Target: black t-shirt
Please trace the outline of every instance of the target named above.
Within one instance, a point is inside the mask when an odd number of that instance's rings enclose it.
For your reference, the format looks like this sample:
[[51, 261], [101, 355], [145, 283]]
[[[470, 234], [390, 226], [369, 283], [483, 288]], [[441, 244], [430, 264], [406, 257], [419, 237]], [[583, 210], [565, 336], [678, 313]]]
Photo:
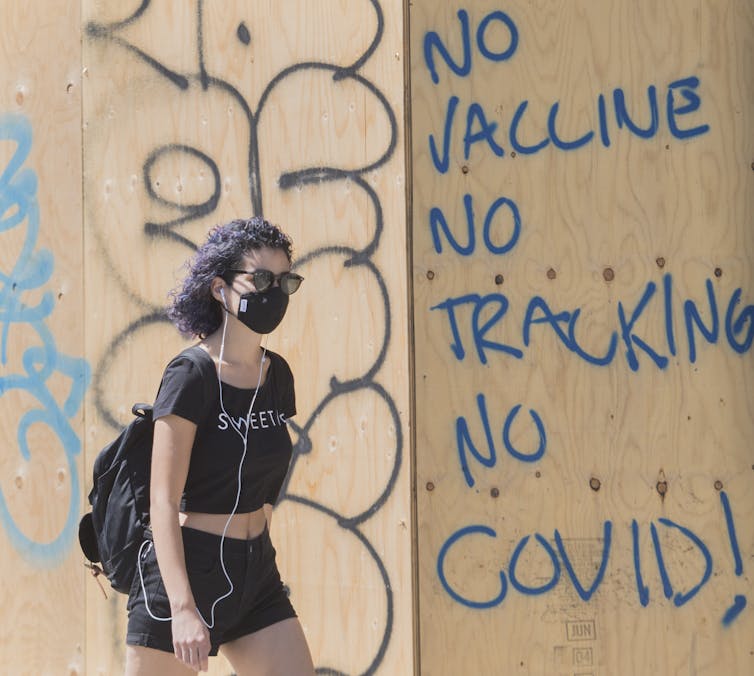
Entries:
[[[245, 432], [246, 419], [255, 389], [241, 389], [222, 382], [222, 401], [225, 411], [221, 408], [217, 377], [210, 389], [199, 368], [184, 352], [173, 358], [165, 370], [153, 408], [154, 420], [172, 413], [198, 424], [180, 507], [181, 511], [229, 514], [233, 509], [238, 488], [238, 472], [244, 446], [242, 438], [234, 426]], [[266, 356], [270, 363], [265, 380], [260, 387], [250, 416], [247, 450], [241, 473], [241, 492], [236, 512], [246, 513], [260, 509], [264, 503], [275, 504], [289, 467], [292, 454], [292, 444], [286, 421], [296, 413], [293, 376], [287, 363], [280, 355], [268, 350]], [[213, 361], [207, 352], [197, 346], [187, 349], [202, 354], [204, 359]]]

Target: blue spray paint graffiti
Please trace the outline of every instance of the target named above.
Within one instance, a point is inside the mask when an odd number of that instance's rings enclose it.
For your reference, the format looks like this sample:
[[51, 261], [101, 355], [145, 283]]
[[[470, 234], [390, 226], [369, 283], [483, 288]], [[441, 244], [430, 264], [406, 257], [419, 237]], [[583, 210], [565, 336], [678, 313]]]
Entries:
[[[465, 416], [459, 416], [456, 421], [456, 442], [460, 464], [467, 485], [472, 488], [475, 483], [468, 460], [467, 451], [484, 466], [488, 468], [494, 467], [497, 461], [497, 450], [493, 437], [484, 393], [479, 393], [476, 399], [487, 445], [488, 452], [486, 456], [479, 451], [472, 438], [467, 421]], [[528, 410], [538, 432], [539, 442], [537, 449], [533, 452], [525, 453], [515, 448], [511, 440], [510, 430], [514, 420], [522, 407], [519, 403], [511, 409], [506, 417], [502, 430], [502, 437], [505, 448], [512, 457], [523, 462], [535, 462], [541, 459], [545, 453], [547, 442], [544, 423], [538, 413], [533, 409]]]
[[[71, 488], [69, 505], [64, 525], [55, 538], [48, 542], [35, 542], [19, 528], [8, 508], [4, 494], [0, 490], [0, 521], [14, 547], [31, 562], [38, 565], [51, 565], [60, 560], [75, 538], [79, 510], [80, 490], [76, 458], [81, 449], [81, 442], [69, 421], [80, 409], [90, 378], [89, 366], [84, 359], [67, 356], [57, 350], [54, 336], [45, 322], [54, 310], [54, 298], [50, 291], [44, 292], [40, 301], [34, 306], [26, 305], [22, 299], [22, 293], [42, 288], [50, 279], [55, 260], [49, 250], [36, 248], [39, 233], [40, 217], [37, 195], [38, 180], [35, 171], [25, 166], [32, 144], [32, 129], [27, 117], [15, 114], [0, 115], [0, 140], [15, 142], [16, 149], [0, 177], [0, 234], [25, 226], [26, 230], [18, 258], [10, 271], [0, 270], [0, 362], [3, 367], [0, 377], [0, 397], [11, 390], [22, 390], [34, 397], [40, 405], [25, 412], [18, 423], [17, 438], [19, 451], [26, 462], [32, 459], [27, 437], [32, 424], [46, 425], [60, 441], [67, 460]], [[35, 332], [40, 344], [28, 347], [22, 355], [23, 373], [6, 373], [9, 345], [12, 339], [11, 328], [15, 325], [22, 325]], [[48, 380], [56, 373], [70, 379], [70, 389], [61, 407], [50, 390]]]
[[[659, 134], [660, 116], [656, 85], [649, 85], [647, 89], [648, 125], [643, 127], [631, 118], [626, 101], [626, 94], [622, 88], [615, 88], [610, 98], [600, 93], [597, 97], [594, 126], [599, 128], [599, 140], [606, 149], [611, 146], [609, 113], [607, 100], [611, 98], [615, 128], [619, 131], [626, 129], [638, 138], [649, 139]], [[537, 142], [525, 144], [520, 138], [519, 128], [528, 108], [529, 100], [522, 100], [517, 107], [509, 123], [507, 139], [514, 154], [533, 155], [551, 145], [558, 150], [571, 151], [585, 146], [595, 140], [595, 129], [587, 129], [580, 137], [565, 140], [556, 128], [561, 102], [552, 103], [548, 112], [546, 129], [540, 131]], [[698, 91], [700, 79], [693, 75], [670, 82], [665, 89], [665, 120], [670, 133], [675, 139], [683, 140], [708, 133], [710, 124], [689, 122], [684, 126], [679, 119], [699, 111], [702, 101]], [[513, 58], [519, 45], [519, 31], [513, 19], [502, 11], [496, 10], [486, 15], [477, 26], [475, 45], [480, 56], [487, 61], [498, 63]], [[425, 34], [423, 47], [425, 63], [433, 83], [437, 85], [440, 79], [435, 58], [436, 53], [455, 76], [465, 78], [472, 74], [474, 55], [472, 47], [470, 19], [467, 10], [461, 9], [458, 14], [463, 55], [460, 63], [456, 62], [436, 31], [429, 31]], [[479, 102], [473, 101], [467, 104], [465, 122], [461, 122], [462, 130], [463, 159], [470, 160], [473, 145], [478, 143], [502, 159], [506, 154], [504, 147], [500, 145], [500, 135], [496, 135], [499, 124], [490, 120], [495, 114], [488, 114]], [[442, 151], [438, 151], [438, 143], [432, 133], [428, 138], [428, 145], [434, 168], [440, 175], [449, 172], [452, 141], [457, 111], [461, 100], [456, 94], [448, 98], [442, 135]], [[489, 46], [488, 27], [496, 22], [504, 27], [496, 33], [503, 36], [501, 44]]]
[[[518, 106], [512, 118], [508, 133], [508, 140], [513, 151], [521, 155], [534, 155], [550, 145], [561, 151], [572, 151], [588, 145], [595, 139], [594, 129], [587, 130], [581, 137], [570, 140], [563, 139], [557, 130], [557, 121], [561, 103], [554, 102], [549, 110], [546, 130], [539, 133], [543, 136], [537, 143], [526, 145], [519, 138], [519, 127], [528, 107], [528, 101], [524, 100]], [[677, 118], [697, 111], [701, 105], [701, 99], [696, 91], [700, 85], [699, 77], [691, 76], [667, 84], [666, 93], [666, 122], [672, 136], [681, 140], [707, 133], [711, 129], [707, 123], [682, 129]], [[506, 153], [496, 137], [498, 123], [489, 121], [482, 105], [472, 101], [467, 107], [466, 118], [463, 128], [463, 159], [469, 161], [474, 144], [486, 143], [488, 149], [497, 157], [504, 157]], [[620, 130], [625, 128], [637, 137], [648, 139], [656, 136], [660, 128], [656, 89], [655, 85], [650, 85], [647, 90], [650, 124], [646, 129], [639, 127], [627, 114], [624, 91], [618, 87], [613, 92], [615, 125]], [[438, 144], [434, 136], [430, 134], [428, 141], [430, 152], [436, 172], [446, 174], [450, 166], [451, 149], [456, 116], [460, 100], [458, 96], [449, 97], [442, 137], [442, 154], [438, 149]], [[610, 147], [608, 108], [604, 94], [599, 94], [597, 102], [597, 121], [600, 131], [599, 138], [605, 148]], [[683, 97], [683, 105], [677, 105], [676, 96]]]
[[[452, 165], [485, 156], [485, 160], [530, 156], [542, 152], [573, 151], [587, 147], [607, 149], [619, 135], [647, 141], [662, 135], [682, 142], [711, 132], [704, 119], [702, 81], [692, 73], [677, 72], [628, 96], [620, 86], [596, 95], [578, 109], [588, 111], [581, 127], [564, 138], [564, 112], [560, 101], [547, 102], [543, 110], [533, 111], [525, 94], [491, 110], [487, 93], [491, 87], [507, 95], [510, 80], [502, 77], [524, 40], [513, 17], [497, 9], [478, 18], [460, 8], [447, 40], [431, 29], [424, 34], [423, 51], [426, 74], [435, 86], [443, 82], [432, 118], [443, 122], [424, 137], [429, 167], [439, 179], [452, 180]], [[750, 352], [754, 339], [754, 305], [742, 302], [742, 288], [725, 293], [708, 278], [698, 287], [707, 300], [680, 299], [672, 274], [664, 274], [661, 283], [649, 280], [633, 300], [618, 300], [608, 315], [608, 330], [589, 351], [580, 337], [588, 332], [579, 320], [588, 308], [554, 308], [540, 295], [524, 298], [524, 306], [512, 307], [522, 294], [463, 290], [427, 304], [447, 335], [452, 356], [472, 369], [525, 362], [532, 344], [547, 339], [585, 363], [605, 367], [625, 364], [632, 371], [667, 368], [671, 360], [696, 364], [710, 345], [740, 355]], [[484, 523], [462, 527], [450, 535], [437, 553], [437, 577], [452, 600], [472, 609], [489, 609], [499, 606], [511, 590], [530, 596], [545, 594], [558, 585], [564, 569], [579, 597], [587, 603], [599, 589], [609, 565], [613, 540], [613, 522], [604, 521], [601, 560], [589, 583], [579, 579], [561, 533], [556, 528], [550, 540], [539, 533], [522, 537], [512, 549], [507, 568], [493, 571], [484, 599], [463, 591], [465, 579], [448, 580], [448, 558], [456, 545], [460, 551], [484, 537], [493, 546], [498, 534]], [[433, 251], [439, 256], [458, 256], [464, 267], [474, 254], [502, 256], [514, 254], [523, 230], [522, 210], [512, 196], [501, 194], [486, 171], [483, 194], [495, 196], [481, 219], [474, 216], [479, 197], [467, 192], [453, 211], [444, 204], [428, 204], [426, 221]], [[687, 605], [712, 579], [713, 560], [709, 545], [689, 527], [663, 517], [643, 527], [648, 530], [664, 597], [676, 607]], [[473, 417], [465, 413], [455, 418], [455, 450], [466, 487], [475, 487], [475, 475], [496, 466], [500, 455], [498, 427], [492, 423], [485, 394], [478, 392]], [[667, 562], [661, 532], [684, 540], [685, 549], [700, 561], [699, 578], [681, 592], [674, 585], [672, 563]], [[545, 455], [547, 437], [542, 417], [533, 409], [528, 410], [539, 437], [539, 446], [525, 452], [512, 446], [509, 431], [522, 405], [518, 404], [509, 411], [502, 427], [503, 448], [516, 460], [535, 463]], [[630, 524], [633, 572], [639, 603], [644, 607], [650, 603], [651, 591], [643, 575], [639, 525], [635, 519]], [[736, 576], [743, 575], [743, 563], [729, 498], [723, 490], [720, 495]], [[722, 615], [722, 625], [729, 626], [747, 606], [747, 597], [738, 594]], [[485, 92], [484, 101], [447, 92], [449, 80], [463, 81], [463, 92]], [[536, 584], [526, 583], [524, 567], [533, 556], [546, 570], [536, 572]], [[485, 66], [481, 87], [468, 81], [478, 63]], [[499, 66], [500, 77], [496, 82], [490, 64]], [[447, 190], [435, 194], [454, 195], [457, 191]]]
[[[536, 325], [548, 325], [567, 350], [592, 365], [607, 366], [615, 360], [619, 340], [623, 341], [625, 359], [630, 370], [637, 372], [640, 366], [638, 354], [644, 353], [658, 369], [666, 369], [670, 357], [661, 352], [666, 349], [671, 357], [678, 354], [674, 322], [673, 276], [667, 273], [663, 278], [663, 292], [658, 302], [663, 303], [664, 332], [666, 345], [653, 347], [638, 334], [637, 324], [658, 290], [654, 281], [647, 282], [640, 299], [633, 305], [618, 301], [617, 306], [617, 328], [610, 334], [604, 354], [600, 356], [589, 354], [579, 343], [576, 337], [576, 329], [581, 310], [553, 312], [543, 297], [535, 296], [529, 300], [520, 332], [522, 346], [527, 349], [531, 341], [532, 328]], [[720, 339], [722, 322], [724, 326], [725, 344], [737, 354], [743, 354], [750, 350], [754, 339], [754, 304], [741, 306], [742, 289], [737, 287], [727, 300], [724, 319], [721, 323], [716, 291], [711, 280], [705, 280], [709, 309], [709, 328], [705, 323], [695, 301], [688, 299], [683, 303], [683, 315], [681, 319], [686, 330], [689, 364], [698, 361], [697, 333], [711, 345], [716, 345]], [[487, 295], [471, 294], [448, 298], [429, 309], [446, 311], [452, 339], [450, 349], [459, 362], [465, 359], [466, 351], [459, 327], [460, 310], [465, 307], [473, 308], [468, 324], [478, 359], [481, 364], [487, 364], [487, 351], [500, 352], [522, 360], [525, 352], [521, 347], [491, 340], [485, 336], [492, 328], [498, 328], [509, 309], [509, 300], [504, 294], [492, 293]], [[482, 316], [486, 317], [484, 323], [479, 323]]]
[[[444, 589], [453, 600], [467, 607], [477, 609], [489, 609], [499, 606], [508, 594], [508, 578], [512, 587], [521, 594], [529, 596], [546, 594], [557, 586], [561, 576], [561, 561], [576, 592], [584, 602], [588, 602], [602, 584], [610, 557], [613, 525], [611, 521], [605, 521], [603, 527], [601, 562], [591, 583], [588, 587], [578, 578], [560, 533], [556, 528], [553, 535], [555, 547], [541, 534], [535, 533], [533, 538], [542, 550], [552, 572], [548, 580], [538, 586], [530, 586], [521, 581], [517, 568], [522, 554], [530, 541], [530, 535], [523, 536], [516, 545], [510, 558], [507, 577], [503, 569], [497, 572], [490, 597], [484, 600], [470, 599], [449, 581], [445, 571], [447, 558], [455, 544], [466, 538], [482, 534], [494, 540], [498, 537], [494, 529], [480, 524], [465, 526], [450, 535], [440, 549], [437, 558], [437, 575]], [[698, 582], [685, 592], [675, 592], [663, 554], [663, 547], [655, 523], [650, 524], [651, 538], [665, 598], [672, 599], [674, 607], [682, 607], [693, 599], [710, 580], [713, 568], [712, 554], [706, 543], [692, 530], [669, 519], [660, 517], [658, 521], [664, 528], [680, 532], [688, 542], [688, 551], [696, 550], [705, 562]], [[644, 608], [650, 603], [650, 589], [645, 585], [642, 571], [639, 540], [639, 524], [633, 519], [631, 526], [634, 572], [638, 598]], [[740, 552], [734, 530], [729, 500], [725, 492], [721, 491], [720, 496], [729, 530], [729, 537], [738, 575], [740, 575]], [[727, 627], [747, 605], [746, 596], [736, 595], [732, 606], [726, 610], [721, 621]]]

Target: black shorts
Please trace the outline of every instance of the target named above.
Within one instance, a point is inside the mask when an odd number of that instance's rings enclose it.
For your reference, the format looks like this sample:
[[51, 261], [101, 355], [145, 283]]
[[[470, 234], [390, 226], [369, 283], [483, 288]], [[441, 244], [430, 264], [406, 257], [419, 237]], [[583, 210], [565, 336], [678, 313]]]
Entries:
[[[212, 605], [218, 597], [226, 595], [230, 589], [220, 562], [221, 536], [197, 530], [183, 527], [182, 532], [187, 572], [193, 595], [199, 611], [206, 622], [213, 625], [209, 630], [211, 643], [210, 655], [216, 655], [221, 645], [296, 615], [281, 580], [275, 561], [275, 551], [266, 528], [258, 537], [248, 540], [225, 538], [223, 560], [233, 585], [233, 592], [214, 606], [214, 625], [212, 620]], [[141, 569], [143, 584], [137, 569], [129, 594], [128, 605], [127, 644], [153, 648], [174, 653], [170, 621], [161, 621], [151, 617], [145, 605], [145, 595], [151, 614], [159, 618], [170, 618], [170, 607], [158, 566], [153, 545], [149, 541], [142, 550]]]

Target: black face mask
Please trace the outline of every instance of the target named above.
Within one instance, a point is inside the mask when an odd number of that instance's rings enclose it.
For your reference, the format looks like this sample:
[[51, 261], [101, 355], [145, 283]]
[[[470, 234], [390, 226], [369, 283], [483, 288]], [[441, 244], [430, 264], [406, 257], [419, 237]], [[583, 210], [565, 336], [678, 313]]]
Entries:
[[261, 334], [267, 334], [273, 331], [281, 322], [286, 312], [289, 300], [288, 295], [284, 294], [279, 286], [275, 286], [264, 292], [251, 292], [241, 295], [237, 317], [246, 326], [256, 333]]

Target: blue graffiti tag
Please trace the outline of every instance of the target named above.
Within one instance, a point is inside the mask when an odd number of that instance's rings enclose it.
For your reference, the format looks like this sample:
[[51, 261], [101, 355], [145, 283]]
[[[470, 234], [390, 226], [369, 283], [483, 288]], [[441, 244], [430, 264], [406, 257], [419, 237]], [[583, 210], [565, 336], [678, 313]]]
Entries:
[[[661, 90], [665, 97], [664, 116], [660, 111], [657, 85], [647, 85], [647, 121], [644, 126], [631, 117], [628, 108], [644, 106], [642, 96], [630, 106], [626, 101], [626, 94], [621, 87], [613, 89], [612, 95], [598, 94], [591, 124], [576, 138], [564, 139], [558, 131], [557, 119], [560, 112], [560, 101], [552, 102], [547, 115], [546, 128], [534, 132], [535, 138], [526, 142], [520, 138], [519, 128], [529, 106], [529, 99], [520, 101], [506, 129], [501, 130], [494, 114], [477, 101], [462, 102], [459, 96], [452, 94], [448, 99], [442, 133], [442, 151], [433, 133], [428, 136], [428, 144], [433, 165], [439, 174], [446, 174], [450, 168], [451, 152], [454, 137], [463, 144], [463, 160], [469, 161], [473, 144], [482, 143], [481, 150], [490, 152], [498, 157], [535, 154], [547, 147], [565, 151], [576, 150], [596, 140], [595, 127], [599, 128], [599, 140], [606, 149], [611, 146], [610, 131], [624, 131], [643, 139], [651, 139], [657, 135], [664, 119], [671, 136], [683, 140], [708, 133], [711, 125], [678, 119], [702, 109], [701, 82], [698, 76], [691, 75], [666, 84]], [[473, 63], [481, 58], [489, 62], [499, 63], [511, 60], [516, 53], [519, 42], [519, 31], [512, 17], [499, 10], [487, 14], [478, 25], [475, 42], [471, 36], [471, 21], [467, 10], [461, 9], [458, 13], [460, 31], [455, 39], [462, 44], [462, 54], [454, 55], [437, 32], [428, 30], [423, 39], [424, 63], [431, 80], [436, 86], [441, 81], [436, 56], [448, 70], [443, 77], [467, 78], [473, 73]], [[494, 22], [501, 25], [496, 33], [498, 43], [492, 49], [488, 43], [487, 27]], [[507, 153], [502, 144], [509, 141], [512, 152]], [[504, 86], [502, 80], [489, 83]], [[461, 121], [456, 126], [456, 112]]]
[[[496, 291], [485, 295], [473, 293], [448, 298], [430, 307], [430, 311], [445, 311], [452, 340], [449, 346], [454, 357], [461, 362], [467, 356], [466, 345], [472, 342], [479, 364], [488, 364], [488, 353], [502, 353], [516, 359], [523, 359], [540, 325], [540, 331], [551, 330], [565, 349], [589, 364], [606, 367], [619, 360], [618, 347], [622, 342], [626, 363], [632, 372], [640, 371], [639, 355], [644, 355], [661, 371], [669, 365], [669, 356], [663, 353], [667, 347], [668, 355], [682, 357], [676, 338], [675, 322], [682, 323], [686, 330], [688, 349], [687, 357], [690, 364], [697, 363], [702, 339], [711, 345], [720, 345], [739, 354], [749, 352], [754, 342], [754, 304], [741, 304], [742, 289], [737, 287], [729, 297], [722, 297], [726, 313], [723, 320], [717, 297], [724, 292], [715, 288], [710, 278], [705, 281], [708, 307], [702, 312], [695, 300], [684, 300], [681, 314], [674, 310], [674, 278], [668, 272], [662, 279], [662, 293], [657, 293], [658, 285], [650, 279], [639, 300], [628, 304], [619, 299], [613, 329], [601, 356], [588, 353], [578, 342], [575, 327], [583, 309], [554, 311], [541, 296], [533, 296], [528, 300], [523, 320], [520, 325], [514, 325], [514, 338], [520, 338], [520, 342], [511, 344], [495, 341], [487, 337], [488, 332], [499, 331], [512, 307], [507, 296]], [[661, 325], [658, 334], [666, 339], [653, 346], [639, 335], [639, 328], [649, 314], [648, 307], [662, 305]], [[702, 318], [702, 314], [709, 315], [708, 326]]]
[[[567, 552], [564, 539], [559, 530], [555, 529], [553, 535], [555, 547], [542, 534], [534, 533], [534, 539], [552, 567], [552, 575], [537, 586], [530, 586], [521, 582], [517, 569], [522, 553], [532, 538], [527, 534], [521, 537], [510, 555], [506, 576], [505, 565], [490, 574], [488, 598], [472, 600], [462, 592], [469, 575], [455, 573], [453, 583], [449, 580], [446, 570], [446, 560], [451, 549], [457, 544], [469, 559], [467, 538], [481, 533], [494, 541], [498, 539], [497, 531], [483, 524], [474, 524], [460, 528], [450, 535], [439, 549], [436, 567], [438, 580], [449, 597], [463, 606], [473, 609], [491, 609], [501, 605], [508, 594], [508, 580], [513, 589], [526, 597], [549, 593], [560, 583], [563, 566], [573, 587], [583, 602], [589, 602], [602, 585], [611, 556], [613, 522], [607, 519], [603, 525], [601, 560], [591, 584], [587, 588], [577, 574], [571, 557]], [[684, 592], [674, 590], [664, 552], [663, 544], [654, 520], [648, 524], [664, 596], [678, 609], [690, 602], [712, 579], [713, 559], [711, 550], [698, 534], [689, 528], [664, 517], [658, 517], [657, 522], [666, 529], [678, 531], [689, 543], [683, 546], [684, 554], [694, 552], [703, 559], [704, 565], [697, 583]], [[638, 598], [643, 608], [650, 604], [650, 589], [645, 582], [641, 560], [640, 527], [635, 518], [631, 520], [631, 532], [634, 574]], [[743, 575], [743, 566], [729, 496], [723, 491], [720, 496], [735, 564], [736, 576]], [[727, 628], [747, 607], [747, 597], [739, 594], [734, 596], [733, 604], [725, 610], [721, 622]], [[527, 560], [522, 567], [528, 568], [532, 565]]]
[[[466, 416], [459, 416], [456, 420], [456, 445], [461, 469], [467, 485], [472, 488], [475, 484], [469, 463], [468, 453], [485, 467], [490, 468], [495, 467], [497, 460], [497, 451], [493, 437], [484, 393], [479, 393], [476, 398], [480, 418], [485, 435], [488, 451], [486, 456], [477, 447], [472, 437]], [[546, 451], [547, 439], [544, 423], [538, 413], [533, 409], [528, 409], [538, 433], [539, 441], [537, 450], [527, 453], [514, 448], [511, 438], [511, 428], [514, 421], [521, 408], [521, 403], [511, 408], [506, 417], [502, 430], [502, 438], [505, 448], [512, 457], [523, 462], [535, 462], [541, 459]]]
[[[39, 289], [50, 280], [55, 259], [48, 249], [36, 249], [41, 215], [37, 198], [38, 179], [34, 170], [23, 166], [29, 155], [32, 143], [32, 129], [27, 117], [16, 114], [2, 114], [0, 118], [0, 140], [15, 142], [16, 149], [0, 177], [0, 234], [26, 225], [25, 238], [14, 266], [8, 271], [0, 269], [0, 359], [3, 369], [0, 379], [0, 397], [11, 390], [22, 390], [34, 397], [40, 405], [25, 412], [18, 423], [17, 438], [20, 455], [28, 462], [32, 458], [27, 437], [30, 427], [38, 423], [48, 426], [60, 441], [66, 456], [71, 484], [70, 499], [65, 524], [55, 538], [48, 542], [37, 542], [28, 537], [18, 526], [9, 511], [4, 494], [0, 489], [0, 522], [6, 531], [12, 544], [25, 558], [38, 565], [50, 565], [59, 560], [74, 540], [79, 511], [80, 489], [75, 457], [81, 452], [81, 442], [69, 421], [80, 409], [90, 378], [90, 370], [86, 360], [65, 355], [57, 350], [54, 337], [45, 322], [54, 309], [54, 297], [50, 291], [44, 292], [39, 302], [32, 306], [25, 304], [21, 297], [24, 292]], [[22, 359], [24, 373], [6, 373], [12, 325], [21, 325], [35, 332], [41, 344], [26, 347]], [[56, 372], [71, 379], [70, 389], [61, 407], [50, 390], [48, 381]]]

